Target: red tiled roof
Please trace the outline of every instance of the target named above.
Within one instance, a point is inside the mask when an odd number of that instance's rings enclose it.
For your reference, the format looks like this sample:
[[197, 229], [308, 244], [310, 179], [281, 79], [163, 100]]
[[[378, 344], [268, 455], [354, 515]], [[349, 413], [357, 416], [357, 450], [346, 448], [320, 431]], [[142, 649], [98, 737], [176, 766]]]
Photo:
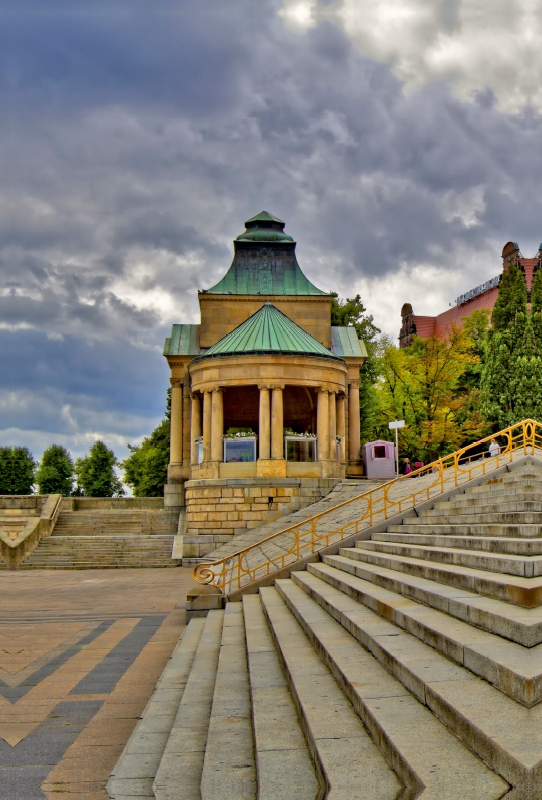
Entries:
[[524, 269], [525, 273], [525, 279], [527, 290], [530, 291], [532, 286], [534, 268], [538, 262], [539, 258], [520, 258], [519, 260]]
[[413, 319], [416, 326], [416, 335], [422, 338], [432, 338], [434, 334], [435, 317], [423, 316], [414, 315]]
[[452, 307], [447, 311], [439, 315], [435, 319], [435, 326], [434, 335], [439, 339], [444, 339], [450, 336], [454, 324], [459, 327], [462, 325], [462, 319], [471, 315], [473, 311], [483, 309], [492, 310], [498, 296], [498, 287], [494, 287], [460, 305]]

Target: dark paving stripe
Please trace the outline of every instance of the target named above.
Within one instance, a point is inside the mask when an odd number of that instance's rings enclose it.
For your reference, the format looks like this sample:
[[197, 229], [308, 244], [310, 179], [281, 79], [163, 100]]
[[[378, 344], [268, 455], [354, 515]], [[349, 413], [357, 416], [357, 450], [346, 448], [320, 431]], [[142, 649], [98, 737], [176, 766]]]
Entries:
[[45, 796], [39, 787], [52, 769], [61, 759], [68, 748], [77, 738], [101, 706], [101, 700], [60, 702], [44, 722], [26, 738], [13, 748], [0, 738], [0, 800], [44, 800]]
[[111, 692], [124, 673], [132, 664], [160, 626], [167, 615], [143, 618], [126, 637], [106, 655], [102, 661], [81, 680], [77, 686], [73, 688], [70, 694], [103, 694]]
[[90, 643], [111, 626], [114, 620], [107, 620], [102, 622], [92, 631], [78, 642], [54, 658], [48, 663], [26, 678], [22, 684], [16, 687], [10, 687], [0, 680], [0, 695], [13, 704], [26, 695], [26, 693], [55, 671], [77, 653]]

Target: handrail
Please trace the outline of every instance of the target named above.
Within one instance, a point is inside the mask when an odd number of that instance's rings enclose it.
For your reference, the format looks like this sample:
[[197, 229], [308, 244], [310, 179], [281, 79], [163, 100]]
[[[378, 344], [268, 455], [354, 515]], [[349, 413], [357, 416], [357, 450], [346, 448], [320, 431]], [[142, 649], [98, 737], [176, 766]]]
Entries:
[[[458, 450], [406, 475], [400, 476], [378, 487], [356, 496], [254, 543], [235, 553], [215, 561], [197, 564], [192, 573], [199, 584], [213, 584], [226, 594], [246, 586], [321, 549], [411, 508], [475, 477], [486, 475], [512, 460], [514, 454], [523, 449], [524, 455], [531, 454], [537, 449], [542, 449], [542, 424], [532, 419], [527, 419]], [[366, 508], [360, 516], [326, 532], [317, 533], [317, 524], [326, 517], [351, 504], [362, 500], [366, 501]], [[494, 438], [500, 440], [501, 452], [496, 457], [486, 458], [484, 451], [471, 457], [464, 455]], [[424, 485], [406, 496], [393, 498], [394, 489], [404, 481], [420, 477]], [[280, 551], [280, 537], [290, 537], [294, 540]], [[265, 558], [259, 561], [256, 556], [258, 550]], [[265, 549], [279, 552], [265, 554]]]

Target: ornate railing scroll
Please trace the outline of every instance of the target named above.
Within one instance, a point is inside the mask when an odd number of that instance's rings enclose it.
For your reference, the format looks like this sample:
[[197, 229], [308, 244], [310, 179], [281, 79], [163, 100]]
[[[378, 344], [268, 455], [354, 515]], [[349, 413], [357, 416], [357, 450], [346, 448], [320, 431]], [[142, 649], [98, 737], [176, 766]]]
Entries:
[[[528, 419], [454, 452], [407, 475], [403, 475], [289, 527], [222, 559], [196, 565], [193, 578], [200, 584], [215, 584], [225, 595], [233, 592], [310, 555], [323, 548], [410, 509], [474, 478], [486, 475], [513, 460], [514, 455], [528, 455], [539, 449], [542, 456], [542, 424]], [[316, 530], [325, 527], [326, 519], [334, 518], [354, 503], [362, 504], [361, 513], [339, 525], [332, 525], [330, 530]], [[502, 452], [494, 457], [487, 457], [487, 445], [494, 437], [499, 444]], [[409, 481], [413, 491], [405, 491], [405, 481]]]

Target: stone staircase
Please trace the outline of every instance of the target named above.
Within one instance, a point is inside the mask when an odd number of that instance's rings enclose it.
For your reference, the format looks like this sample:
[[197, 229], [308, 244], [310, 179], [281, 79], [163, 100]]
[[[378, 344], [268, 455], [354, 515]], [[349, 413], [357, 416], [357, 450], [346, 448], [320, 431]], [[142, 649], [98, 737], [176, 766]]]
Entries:
[[165, 509], [93, 510], [61, 511], [52, 535], [42, 539], [34, 552], [20, 565], [19, 569], [72, 569], [150, 567], [168, 567], [180, 565], [180, 560], [172, 559], [172, 546], [178, 523], [178, 509]]
[[465, 489], [385, 530], [363, 532], [366, 537], [283, 579], [190, 622], [148, 708], [127, 745], [107, 786], [114, 800], [215, 800], [314, 800], [325, 797], [335, 800], [406, 800], [411, 797], [432, 800], [541, 800], [542, 784], [542, 462], [528, 457], [510, 466], [507, 472]]

